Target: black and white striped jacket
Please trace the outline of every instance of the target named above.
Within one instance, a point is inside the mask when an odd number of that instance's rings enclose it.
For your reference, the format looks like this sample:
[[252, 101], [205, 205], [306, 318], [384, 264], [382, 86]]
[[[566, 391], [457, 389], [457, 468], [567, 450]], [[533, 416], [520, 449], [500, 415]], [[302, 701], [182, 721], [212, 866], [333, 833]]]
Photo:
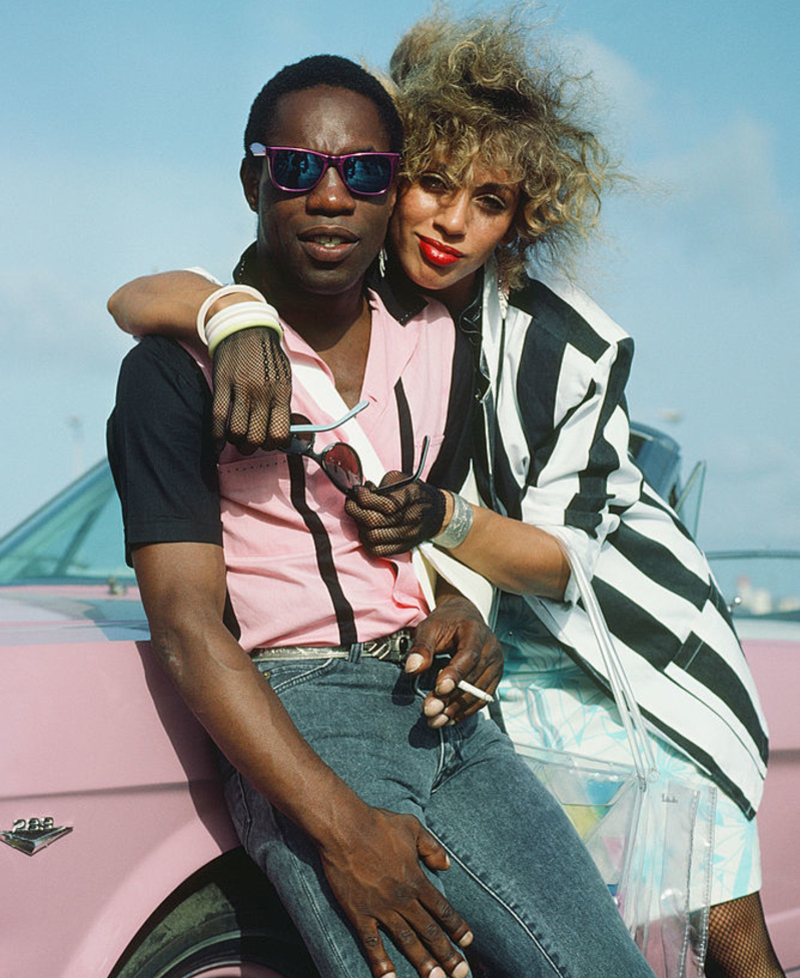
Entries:
[[[754, 684], [734, 628], [705, 558], [673, 511], [647, 484], [628, 455], [629, 423], [624, 393], [633, 354], [632, 340], [582, 292], [562, 283], [533, 279], [511, 295], [505, 310], [491, 269], [483, 283], [481, 371], [490, 382], [484, 400], [485, 453], [478, 475], [483, 494], [509, 516], [534, 524], [567, 541], [583, 559], [643, 714], [675, 745], [689, 754], [751, 818], [761, 797], [768, 755], [767, 729]], [[602, 680], [606, 675], [587, 617], [571, 583], [562, 603], [528, 596], [528, 603], [557, 639]]]

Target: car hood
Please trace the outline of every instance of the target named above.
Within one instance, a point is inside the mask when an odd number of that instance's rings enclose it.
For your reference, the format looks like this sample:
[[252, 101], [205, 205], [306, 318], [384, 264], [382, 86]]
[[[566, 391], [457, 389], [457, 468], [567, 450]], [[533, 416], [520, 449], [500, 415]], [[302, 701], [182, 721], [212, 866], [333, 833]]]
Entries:
[[107, 585], [36, 585], [13, 587], [0, 587], [0, 646], [34, 645], [131, 640], [145, 640], [149, 638], [149, 631], [137, 588], [131, 587], [120, 593], [110, 593]]
[[757, 641], [794, 643], [800, 650], [800, 621], [775, 619], [764, 616], [742, 617], [736, 616], [734, 622], [736, 631], [742, 643], [746, 645]]

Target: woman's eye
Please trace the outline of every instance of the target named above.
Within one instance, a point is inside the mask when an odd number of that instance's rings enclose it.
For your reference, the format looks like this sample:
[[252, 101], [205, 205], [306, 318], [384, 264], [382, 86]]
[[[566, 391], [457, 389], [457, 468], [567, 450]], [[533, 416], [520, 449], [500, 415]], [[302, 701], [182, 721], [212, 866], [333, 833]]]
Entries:
[[504, 211], [508, 208], [508, 204], [503, 198], [492, 195], [485, 195], [478, 198], [481, 205], [490, 211], [500, 213]]
[[430, 192], [443, 192], [448, 189], [448, 185], [445, 179], [439, 174], [431, 172], [422, 174], [419, 178], [419, 183], [423, 190]]

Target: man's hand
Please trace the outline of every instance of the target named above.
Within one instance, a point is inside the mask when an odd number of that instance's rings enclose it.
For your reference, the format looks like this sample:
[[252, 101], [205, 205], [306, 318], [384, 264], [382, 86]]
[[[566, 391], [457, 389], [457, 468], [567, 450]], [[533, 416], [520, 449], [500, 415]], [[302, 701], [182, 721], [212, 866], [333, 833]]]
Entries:
[[[406, 552], [421, 542], [432, 538], [441, 530], [446, 510], [446, 496], [443, 491], [425, 482], [418, 481], [384, 495], [378, 495], [371, 491], [370, 484], [351, 490], [345, 503], [345, 511], [358, 525], [359, 538], [367, 551], [374, 556], [386, 558]], [[386, 474], [380, 483], [382, 487], [402, 478], [402, 473], [392, 471]]]
[[473, 939], [469, 928], [427, 877], [420, 863], [434, 871], [445, 871], [450, 863], [442, 846], [413, 816], [392, 814], [369, 806], [318, 756], [300, 734], [280, 700], [221, 621], [227, 592], [222, 547], [201, 543], [165, 543], [135, 548], [134, 563], [151, 628], [153, 647], [186, 702], [233, 765], [279, 810], [305, 833], [319, 851], [324, 870], [335, 895], [363, 943], [375, 978], [387, 978], [394, 970], [380, 939], [379, 928], [388, 933], [423, 978], [464, 977], [468, 966], [453, 945], [466, 946]]
[[251, 454], [258, 448], [273, 450], [286, 444], [289, 437], [291, 392], [292, 388], [291, 368], [275, 330], [262, 327], [251, 327], [239, 331], [221, 341], [214, 354], [214, 388], [212, 434], [217, 452], [221, 451], [227, 440], [244, 454]]
[[387, 978], [396, 971], [384, 947], [380, 931], [387, 933], [416, 969], [421, 978], [466, 978], [470, 967], [453, 945], [466, 948], [474, 938], [468, 926], [426, 876], [419, 864], [421, 860], [430, 870], [443, 871], [449, 867], [449, 858], [441, 845], [414, 817], [366, 807], [366, 813], [351, 822], [354, 832], [349, 840], [324, 843], [319, 849], [325, 873], [335, 896], [359, 936], [375, 978]]
[[485, 706], [485, 702], [458, 688], [458, 684], [462, 679], [491, 695], [495, 692], [502, 676], [503, 656], [500, 644], [481, 616], [474, 604], [462, 595], [440, 587], [437, 591], [437, 608], [416, 627], [415, 640], [405, 664], [407, 673], [421, 673], [430, 667], [435, 656], [446, 654], [451, 656], [450, 662], [439, 671], [433, 691], [424, 699], [423, 710], [430, 726], [437, 727], [461, 721]]

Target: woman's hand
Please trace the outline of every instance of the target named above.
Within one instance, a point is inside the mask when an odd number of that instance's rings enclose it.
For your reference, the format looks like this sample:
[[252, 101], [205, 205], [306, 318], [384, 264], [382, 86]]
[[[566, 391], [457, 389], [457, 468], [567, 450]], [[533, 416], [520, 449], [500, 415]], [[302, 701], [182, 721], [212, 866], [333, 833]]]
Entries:
[[[344, 511], [357, 523], [360, 541], [371, 555], [384, 558], [407, 552], [422, 541], [429, 540], [440, 532], [444, 523], [447, 499], [445, 492], [425, 482], [418, 481], [385, 495], [378, 495], [371, 491], [370, 483], [349, 491]], [[386, 474], [381, 482], [381, 488], [403, 477], [401, 473], [392, 471]]]
[[286, 444], [289, 436], [292, 384], [290, 364], [281, 346], [279, 335], [272, 328], [250, 327], [234, 333], [221, 342], [214, 353], [214, 388], [212, 434], [217, 452], [221, 451], [227, 440], [244, 454], [249, 455], [259, 448], [274, 450]]
[[485, 706], [486, 702], [459, 688], [458, 684], [463, 680], [490, 695], [495, 693], [503, 673], [503, 656], [500, 644], [483, 619], [475, 605], [441, 580], [437, 590], [437, 606], [431, 614], [417, 626], [414, 643], [404, 666], [407, 673], [420, 674], [431, 666], [436, 656], [449, 655], [451, 660], [438, 673], [433, 691], [423, 701], [423, 711], [430, 726], [436, 727], [459, 722]]

